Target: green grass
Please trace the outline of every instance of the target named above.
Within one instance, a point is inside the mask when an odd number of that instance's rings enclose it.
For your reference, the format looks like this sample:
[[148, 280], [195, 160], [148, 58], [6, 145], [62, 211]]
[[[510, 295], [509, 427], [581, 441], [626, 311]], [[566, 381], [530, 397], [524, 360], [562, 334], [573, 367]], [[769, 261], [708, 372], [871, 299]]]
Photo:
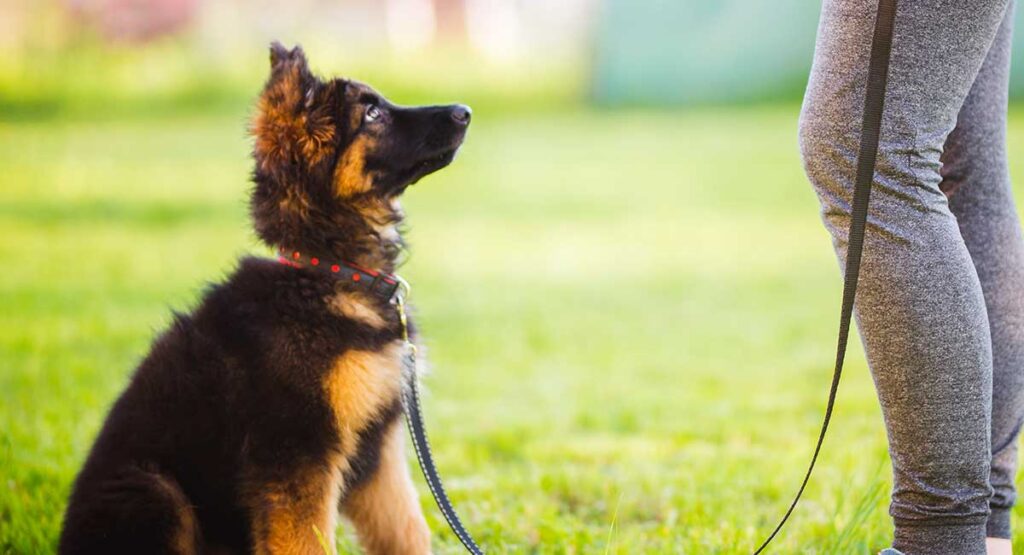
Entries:
[[[838, 268], [798, 161], [795, 139], [795, 107], [675, 113], [555, 113], [511, 119], [478, 109], [469, 142], [454, 166], [416, 186], [407, 195], [412, 251], [406, 267], [433, 368], [424, 399], [436, 455], [451, 494], [471, 529], [490, 553], [748, 553], [774, 525], [800, 481], [820, 420], [830, 373], [840, 289]], [[0, 553], [35, 553], [53, 550], [68, 488], [109, 406], [173, 309], [189, 309], [206, 282], [222, 277], [243, 252], [269, 253], [250, 234], [245, 206], [249, 160], [242, 116], [69, 123], [56, 120], [0, 124], [0, 513]], [[886, 546], [892, 533], [886, 511], [889, 480], [884, 428], [858, 342], [854, 342], [832, 431], [806, 496], [772, 551], [776, 553], [863, 553]], [[459, 552], [418, 480], [439, 553]], [[1024, 118], [1016, 116], [1010, 128], [1014, 153], [1024, 145]], [[347, 531], [339, 542], [344, 553], [356, 549]]]

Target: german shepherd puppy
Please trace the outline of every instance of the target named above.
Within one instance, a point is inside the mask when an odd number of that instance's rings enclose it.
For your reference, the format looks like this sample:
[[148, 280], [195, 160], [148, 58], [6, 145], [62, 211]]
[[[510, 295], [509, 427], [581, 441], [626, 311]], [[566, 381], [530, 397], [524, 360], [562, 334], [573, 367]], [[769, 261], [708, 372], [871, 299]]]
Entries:
[[471, 113], [464, 105], [400, 108], [366, 85], [344, 79], [322, 80], [312, 74], [300, 47], [288, 50], [275, 42], [270, 50], [271, 74], [258, 101], [252, 123], [255, 165], [250, 209], [258, 236], [284, 253], [280, 259], [244, 258], [226, 282], [211, 287], [196, 310], [181, 316], [157, 340], [114, 405], [74, 485], [64, 521], [59, 551], [64, 554], [333, 553], [338, 510], [350, 519], [366, 552], [377, 554], [429, 554], [430, 538], [404, 456], [400, 393], [413, 374], [405, 370], [403, 329], [393, 300], [399, 285], [392, 273], [403, 244], [397, 228], [403, 217], [398, 198], [409, 185], [451, 163], [467, 132]]

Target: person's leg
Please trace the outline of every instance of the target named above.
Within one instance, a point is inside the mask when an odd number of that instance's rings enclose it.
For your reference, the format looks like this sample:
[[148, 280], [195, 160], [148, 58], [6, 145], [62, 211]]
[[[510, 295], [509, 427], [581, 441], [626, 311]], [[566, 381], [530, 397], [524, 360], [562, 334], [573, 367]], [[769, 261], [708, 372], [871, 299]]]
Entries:
[[1024, 280], [1024, 243], [1010, 184], [1006, 152], [1006, 116], [1012, 32], [1012, 7], [1007, 14], [978, 76], [960, 112], [957, 126], [947, 139], [942, 158], [942, 180], [940, 187], [949, 197], [950, 209], [957, 218], [963, 238], [970, 253], [980, 280], [986, 303], [993, 349], [992, 461], [990, 483], [994, 489], [987, 529], [989, 538], [1010, 538], [1010, 510], [1016, 498], [1014, 485], [1017, 463], [1017, 440], [1024, 414], [1024, 296], [1020, 293]]
[[[856, 316], [886, 422], [895, 480], [890, 511], [896, 526], [894, 547], [907, 554], [984, 554], [991, 488], [989, 484], [992, 354], [985, 301], [975, 268], [941, 189], [940, 154], [1003, 18], [1008, 0], [899, 0], [876, 174], [872, 192]], [[863, 108], [866, 76], [877, 0], [825, 0], [813, 67], [801, 116], [800, 139], [805, 168], [821, 202], [824, 223], [831, 233], [839, 260], [845, 262], [851, 201]]]

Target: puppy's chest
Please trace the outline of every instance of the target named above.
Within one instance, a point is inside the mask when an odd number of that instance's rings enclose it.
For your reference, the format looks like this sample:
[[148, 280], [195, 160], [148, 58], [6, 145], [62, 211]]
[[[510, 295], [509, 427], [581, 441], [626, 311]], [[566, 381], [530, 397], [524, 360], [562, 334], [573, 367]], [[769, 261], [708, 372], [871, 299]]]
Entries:
[[324, 299], [328, 312], [337, 317], [350, 321], [373, 333], [385, 331], [392, 327], [396, 323], [397, 315], [394, 308], [382, 306], [381, 303], [360, 292], [343, 291], [333, 293]]
[[[407, 352], [408, 347], [400, 337], [381, 343], [354, 346], [333, 357], [323, 380], [324, 395], [333, 415], [343, 452], [351, 452], [358, 447], [357, 442], [359, 434], [393, 413], [393, 408], [399, 401], [403, 385], [409, 374]], [[329, 302], [332, 312], [378, 331], [384, 330], [389, 324], [387, 315], [380, 313], [380, 309], [359, 296], [349, 294], [334, 296]]]

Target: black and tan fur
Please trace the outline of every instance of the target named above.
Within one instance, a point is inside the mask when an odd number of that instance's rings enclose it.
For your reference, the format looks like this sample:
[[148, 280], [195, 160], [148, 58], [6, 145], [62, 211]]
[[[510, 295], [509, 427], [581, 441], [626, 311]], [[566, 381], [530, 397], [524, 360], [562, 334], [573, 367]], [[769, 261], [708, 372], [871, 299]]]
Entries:
[[[177, 316], [171, 328], [159, 337], [111, 411], [72, 490], [60, 543], [60, 553], [303, 553], [333, 552], [338, 510], [349, 518], [367, 553], [420, 554], [430, 552], [430, 538], [406, 464], [399, 421], [401, 388], [408, 377], [401, 363], [401, 329], [393, 304], [328, 275], [259, 258], [245, 258], [225, 282], [211, 287], [192, 314]], [[393, 105], [365, 85], [342, 79], [324, 81], [311, 74], [301, 49], [287, 50], [276, 43], [271, 49], [271, 75], [258, 101], [252, 124], [255, 164], [251, 211], [258, 236], [268, 244], [392, 273], [402, 245], [397, 229], [403, 216], [397, 198], [410, 184], [450, 163], [468, 128], [469, 110], [462, 106], [406, 108]]]

